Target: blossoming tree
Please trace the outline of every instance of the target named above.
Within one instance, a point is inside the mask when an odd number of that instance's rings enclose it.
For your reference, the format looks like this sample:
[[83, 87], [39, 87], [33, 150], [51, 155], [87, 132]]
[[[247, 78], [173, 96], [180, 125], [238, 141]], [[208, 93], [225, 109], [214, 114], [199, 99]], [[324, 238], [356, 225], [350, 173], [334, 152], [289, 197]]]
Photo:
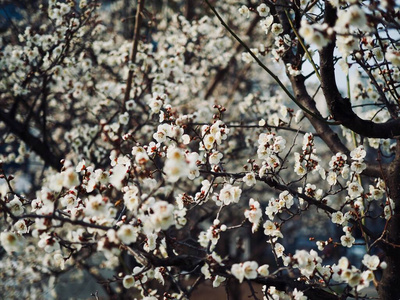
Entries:
[[[0, 39], [1, 160], [0, 164], [1, 260], [2, 291], [10, 298], [40, 298], [46, 292], [55, 297], [60, 276], [67, 274], [74, 276], [84, 270], [101, 284], [110, 298], [189, 299], [200, 285], [224, 286], [231, 299], [324, 299], [367, 298], [375, 287], [381, 299], [398, 299], [400, 292], [400, 161], [399, 80], [400, 76], [399, 11], [394, 1], [321, 1], [237, 1], [170, 1], [169, 6], [157, 1], [116, 1], [102, 6], [95, 0], [14, 2], [17, 12], [13, 17], [4, 8], [6, 21]], [[236, 287], [247, 281], [250, 295], [240, 295]], [[350, 255], [356, 248], [362, 255]]]

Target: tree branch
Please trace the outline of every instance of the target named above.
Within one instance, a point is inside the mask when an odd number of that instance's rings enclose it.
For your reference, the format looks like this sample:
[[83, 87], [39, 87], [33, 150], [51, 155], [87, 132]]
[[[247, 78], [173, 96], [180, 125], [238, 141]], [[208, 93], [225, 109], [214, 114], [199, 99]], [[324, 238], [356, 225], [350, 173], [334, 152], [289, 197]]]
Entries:
[[[320, 51], [319, 50], [320, 57], [321, 87], [328, 107], [334, 119], [339, 122], [344, 126], [365, 137], [376, 138], [395, 138], [400, 136], [400, 119], [394, 119], [390, 120], [385, 123], [376, 123], [372, 121], [361, 119], [352, 109], [350, 100], [346, 98], [343, 98], [338, 89], [335, 77], [334, 54], [335, 42], [333, 41]], [[336, 11], [327, 0], [326, 2], [325, 21], [331, 26], [335, 23], [336, 17]]]
[[62, 166], [61, 162], [62, 157], [57, 156], [45, 143], [38, 138], [34, 136], [27, 130], [25, 129], [25, 125], [12, 118], [6, 113], [0, 110], [0, 120], [4, 122], [12, 132], [16, 135], [23, 141], [36, 153], [42, 158], [45, 163], [59, 171]]

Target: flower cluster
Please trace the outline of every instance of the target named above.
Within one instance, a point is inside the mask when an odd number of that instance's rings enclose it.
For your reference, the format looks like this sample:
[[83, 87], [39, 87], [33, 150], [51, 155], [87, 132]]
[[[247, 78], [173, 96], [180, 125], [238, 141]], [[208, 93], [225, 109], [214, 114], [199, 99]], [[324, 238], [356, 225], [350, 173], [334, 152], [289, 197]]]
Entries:
[[257, 278], [259, 275], [265, 277], [269, 275], [269, 266], [267, 265], [263, 265], [259, 267], [258, 263], [255, 261], [248, 261], [238, 264], [233, 264], [231, 268], [231, 272], [233, 276], [235, 276], [241, 283], [244, 279], [248, 279], [248, 280]]
[[[143, 299], [187, 299], [205, 279], [216, 288], [237, 281], [269, 281], [263, 292], [267, 299], [306, 299], [305, 294], [331, 293], [343, 298], [358, 292], [379, 279], [373, 273], [387, 268], [380, 256], [391, 254], [376, 235], [397, 243], [392, 224], [400, 200], [396, 197], [398, 161], [397, 129], [400, 70], [398, 34], [392, 34], [400, 27], [396, 12], [386, 1], [367, 5], [355, 1], [301, 2], [287, 9], [272, 2], [250, 1], [245, 5], [233, 5], [234, 1], [207, 1], [216, 17], [199, 7], [185, 6], [184, 16], [179, 10], [183, 1], [133, 7], [122, 0], [113, 1], [100, 8], [97, 0], [40, 1], [40, 10], [21, 9], [0, 34], [0, 99], [3, 107], [0, 113], [0, 213], [0, 244], [5, 254], [0, 259], [1, 287], [10, 298], [56, 297], [60, 285], [59, 276], [94, 276], [105, 285], [104, 297], [137, 295]], [[328, 73], [336, 68], [339, 64], [349, 79], [349, 100], [337, 92], [334, 104], [328, 97], [337, 90], [326, 90], [327, 84], [336, 82]], [[327, 259], [340, 256], [361, 243], [374, 250], [359, 257], [360, 270], [343, 257], [335, 265], [326, 265]], [[359, 116], [355, 124], [341, 120], [342, 105], [347, 113]], [[301, 243], [308, 238], [319, 242], [309, 247]], [[286, 286], [275, 287], [270, 273]], [[129, 19], [135, 21], [135, 35], [131, 41], [132, 28]], [[372, 130], [367, 132], [358, 124], [367, 124]], [[235, 46], [238, 39], [249, 47]], [[360, 242], [358, 228], [362, 230], [364, 242]], [[320, 60], [315, 59], [316, 48], [320, 53]], [[138, 14], [134, 19], [129, 13], [136, 10]], [[325, 100], [330, 113], [323, 110]], [[308, 62], [314, 67], [310, 74]], [[347, 287], [338, 290], [336, 284]]]
[[290, 209], [294, 203], [294, 199], [293, 197], [288, 191], [284, 191], [279, 194], [279, 198], [278, 199], [272, 198], [271, 199], [268, 203], [268, 205], [265, 210], [265, 214], [267, 215], [270, 220], [273, 220], [276, 214], [281, 213], [285, 209]]
[[299, 176], [303, 176], [309, 172], [315, 172], [323, 170], [319, 164], [319, 159], [316, 155], [316, 150], [314, 142], [314, 136], [310, 133], [304, 134], [302, 148], [302, 153], [295, 152], [295, 163], [294, 170]]
[[259, 172], [259, 176], [262, 177], [267, 173], [274, 170], [278, 168], [281, 164], [280, 160], [278, 156], [285, 148], [286, 144], [286, 140], [280, 136], [277, 136], [273, 133], [261, 133], [258, 138], [258, 143], [259, 145], [257, 151], [258, 158], [262, 160], [262, 166]]

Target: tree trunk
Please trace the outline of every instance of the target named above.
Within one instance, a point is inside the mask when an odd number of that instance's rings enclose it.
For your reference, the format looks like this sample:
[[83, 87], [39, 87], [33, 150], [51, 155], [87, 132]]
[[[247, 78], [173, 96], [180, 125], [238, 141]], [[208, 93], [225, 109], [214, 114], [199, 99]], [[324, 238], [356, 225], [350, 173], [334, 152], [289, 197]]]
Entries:
[[400, 299], [400, 140], [397, 140], [396, 155], [394, 161], [392, 162], [386, 175], [386, 182], [389, 192], [390, 197], [395, 203], [394, 213], [392, 217], [388, 222], [386, 236], [386, 240], [382, 247], [384, 249], [386, 256], [385, 260], [387, 264], [387, 268], [384, 270], [382, 278], [379, 285], [379, 293], [380, 299], [388, 299], [386, 300]]

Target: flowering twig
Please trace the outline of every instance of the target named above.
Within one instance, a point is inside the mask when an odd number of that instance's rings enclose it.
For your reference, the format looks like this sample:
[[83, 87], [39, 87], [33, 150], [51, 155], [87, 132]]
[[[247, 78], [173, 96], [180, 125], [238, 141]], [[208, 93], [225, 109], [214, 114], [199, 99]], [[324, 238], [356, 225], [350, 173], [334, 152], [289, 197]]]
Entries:
[[317, 119], [325, 123], [332, 125], [337, 125], [337, 122], [330, 122], [325, 119], [319, 115], [314, 113], [304, 106], [298, 101], [286, 87], [282, 81], [281, 81], [277, 75], [276, 75], [264, 64], [260, 60], [247, 45], [246, 43], [242, 41], [224, 21], [216, 10], [210, 3], [208, 0], [205, 1], [209, 7], [220, 21], [223, 27], [225, 27], [229, 32], [246, 50], [254, 59], [258, 64], [260, 66], [272, 77], [289, 98], [299, 106], [303, 110]]
[[286, 9], [285, 12], [290, 25], [300, 44], [304, 50], [306, 54], [309, 61], [313, 67], [314, 70], [316, 75], [320, 82], [321, 78], [320, 75], [315, 63], [312, 58], [307, 48], [304, 44], [301, 37], [299, 35], [293, 24], [292, 20], [291, 19]]

